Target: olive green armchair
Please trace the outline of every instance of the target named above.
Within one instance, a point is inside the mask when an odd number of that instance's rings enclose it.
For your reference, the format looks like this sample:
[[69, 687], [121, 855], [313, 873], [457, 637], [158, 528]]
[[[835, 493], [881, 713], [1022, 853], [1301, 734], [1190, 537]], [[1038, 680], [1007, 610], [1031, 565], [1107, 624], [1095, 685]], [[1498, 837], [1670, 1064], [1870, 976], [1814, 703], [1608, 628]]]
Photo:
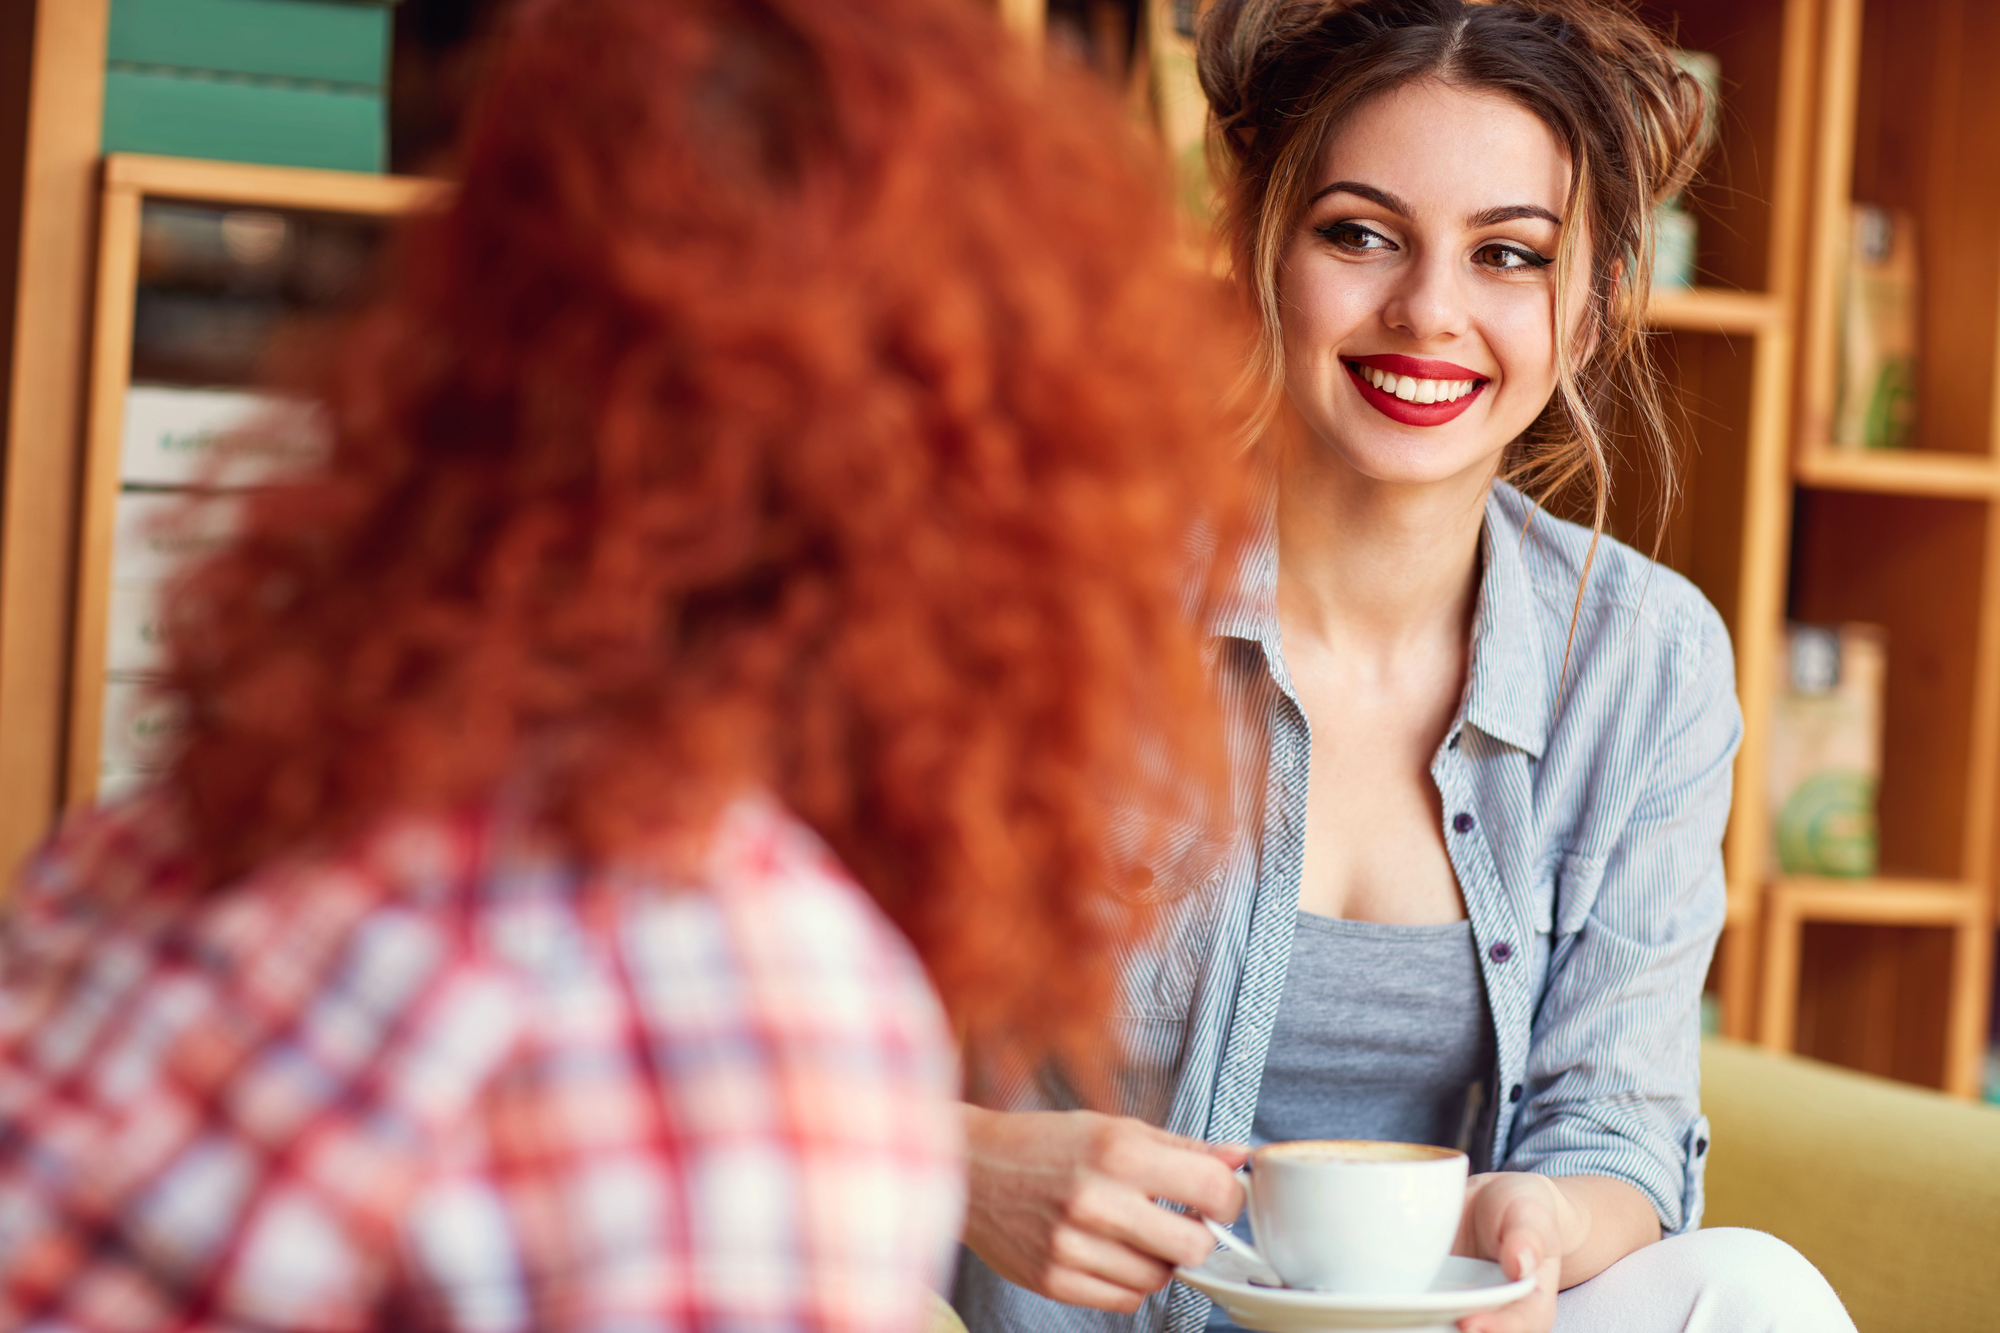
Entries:
[[1741, 1044], [1712, 1038], [1703, 1049], [1703, 1103], [1711, 1123], [1705, 1226], [1746, 1226], [1776, 1234], [1814, 1261], [1846, 1303], [1861, 1333], [1991, 1333], [2000, 1327], [2000, 1109], [1955, 1101], [1940, 1094]]

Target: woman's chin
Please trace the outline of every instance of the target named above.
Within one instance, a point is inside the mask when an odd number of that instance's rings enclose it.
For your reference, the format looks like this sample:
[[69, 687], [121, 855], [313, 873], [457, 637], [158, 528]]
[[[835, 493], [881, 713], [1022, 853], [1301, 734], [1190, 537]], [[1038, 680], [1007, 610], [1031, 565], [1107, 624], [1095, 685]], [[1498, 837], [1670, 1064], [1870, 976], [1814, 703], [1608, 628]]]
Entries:
[[1372, 440], [1334, 443], [1331, 450], [1358, 477], [1384, 486], [1431, 487], [1472, 480], [1483, 481], [1491, 477], [1497, 461], [1497, 451], [1469, 447], [1443, 448], [1421, 442]]

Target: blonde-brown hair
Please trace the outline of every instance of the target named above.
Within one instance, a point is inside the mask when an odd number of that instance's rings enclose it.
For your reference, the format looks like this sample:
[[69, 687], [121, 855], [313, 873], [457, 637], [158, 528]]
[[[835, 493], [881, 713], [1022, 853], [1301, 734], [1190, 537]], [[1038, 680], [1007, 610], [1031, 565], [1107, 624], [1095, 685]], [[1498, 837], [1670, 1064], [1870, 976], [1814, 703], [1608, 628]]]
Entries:
[[1642, 324], [1651, 280], [1655, 208], [1688, 184], [1706, 147], [1704, 94], [1659, 37], [1623, 6], [1599, 0], [1218, 0], [1199, 28], [1199, 73], [1211, 107], [1212, 146], [1227, 187], [1225, 229], [1233, 263], [1263, 327], [1255, 366], [1265, 425], [1277, 409], [1284, 371], [1279, 285], [1282, 260], [1330, 135], [1367, 100], [1424, 78], [1508, 97], [1542, 119], [1569, 150], [1573, 175], [1565, 217], [1583, 217], [1586, 228], [1563, 227], [1557, 254], [1556, 328], [1569, 328], [1576, 283], [1570, 280], [1588, 239], [1591, 262], [1578, 338], [1557, 340], [1558, 390], [1536, 421], [1506, 452], [1502, 474], [1544, 502], [1581, 482], [1601, 532], [1611, 487], [1610, 412], [1625, 407], [1660, 476], [1662, 516], [1674, 498], [1673, 446]]

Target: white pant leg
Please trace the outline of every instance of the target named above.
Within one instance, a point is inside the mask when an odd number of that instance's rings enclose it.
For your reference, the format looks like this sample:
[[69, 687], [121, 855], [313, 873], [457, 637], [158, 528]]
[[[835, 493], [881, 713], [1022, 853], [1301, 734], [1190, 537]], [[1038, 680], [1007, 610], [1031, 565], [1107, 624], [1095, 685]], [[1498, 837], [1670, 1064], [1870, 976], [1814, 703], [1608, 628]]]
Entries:
[[1558, 1295], [1555, 1333], [1854, 1333], [1854, 1324], [1825, 1278], [1798, 1251], [1767, 1233], [1738, 1228], [1721, 1228], [1684, 1233], [1638, 1250], [1589, 1281]]

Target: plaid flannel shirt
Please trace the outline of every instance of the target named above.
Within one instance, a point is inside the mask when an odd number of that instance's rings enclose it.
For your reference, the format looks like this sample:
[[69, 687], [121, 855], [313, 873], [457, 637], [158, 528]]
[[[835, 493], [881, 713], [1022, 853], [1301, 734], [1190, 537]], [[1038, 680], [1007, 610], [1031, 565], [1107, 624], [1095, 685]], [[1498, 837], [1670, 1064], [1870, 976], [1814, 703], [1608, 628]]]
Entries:
[[672, 884], [617, 870], [588, 874], [515, 846], [492, 817], [402, 823], [338, 857], [271, 865], [221, 893], [189, 892], [175, 822], [158, 796], [83, 818], [30, 865], [0, 928], [0, 1328], [50, 1330], [616, 1329], [915, 1333], [923, 1324], [927, 1287], [944, 1279], [962, 1205], [955, 1057], [948, 1028], [916, 958], [818, 841], [770, 804], [742, 802], [719, 825], [701, 884]]

